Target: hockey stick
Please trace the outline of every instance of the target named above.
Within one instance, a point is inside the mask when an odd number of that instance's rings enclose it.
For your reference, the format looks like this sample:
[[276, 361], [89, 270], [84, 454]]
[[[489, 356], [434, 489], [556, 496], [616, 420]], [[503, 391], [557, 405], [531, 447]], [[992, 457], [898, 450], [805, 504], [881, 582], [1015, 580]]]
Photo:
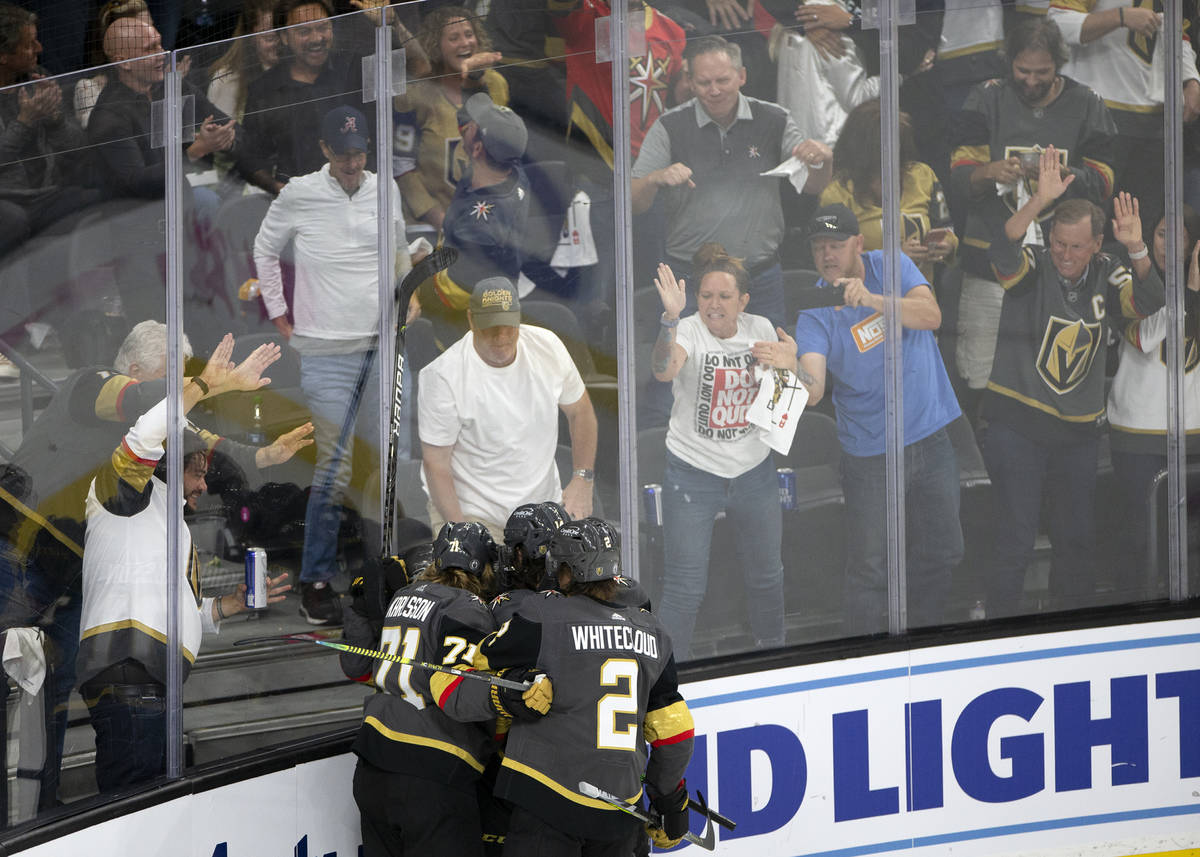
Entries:
[[[697, 801], [696, 799], [689, 797], [688, 804], [690, 808], [709, 818], [713, 821], [725, 828], [732, 831], [736, 829], [737, 823], [710, 808], [702, 801]], [[704, 797], [698, 792], [697, 794], [702, 798]]]
[[386, 558], [393, 554], [393, 522], [395, 515], [395, 487], [401, 419], [402, 385], [405, 358], [404, 347], [407, 324], [408, 307], [414, 292], [421, 283], [448, 268], [457, 260], [458, 252], [454, 248], [440, 247], [431, 252], [407, 273], [396, 289], [396, 306], [395, 365], [392, 406], [385, 476], [385, 499], [382, 511], [382, 556]]
[[463, 670], [407, 658], [385, 652], [324, 639], [315, 634], [301, 632], [290, 634], [246, 638], [233, 642], [234, 647], [267, 642], [310, 642], [340, 651], [365, 657], [385, 660], [437, 672], [441, 672], [461, 677], [485, 681], [494, 685], [519, 690], [527, 690], [531, 684], [509, 680], [484, 672]]
[[[578, 785], [579, 792], [585, 796], [600, 800], [611, 805], [653, 827], [660, 827], [660, 821], [653, 818], [636, 805], [632, 805], [586, 781], [580, 781]], [[699, 795], [706, 819], [706, 828], [703, 836], [698, 836], [688, 831], [681, 837], [686, 841], [710, 851], [714, 851], [716, 842], [712, 818], [708, 813], [707, 808], [703, 801], [703, 796]]]

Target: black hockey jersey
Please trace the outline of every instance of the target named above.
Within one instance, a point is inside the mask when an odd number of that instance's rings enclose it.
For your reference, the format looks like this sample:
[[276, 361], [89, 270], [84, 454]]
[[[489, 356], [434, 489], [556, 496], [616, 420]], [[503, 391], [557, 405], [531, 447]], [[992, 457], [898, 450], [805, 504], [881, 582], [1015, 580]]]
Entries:
[[[442, 710], [466, 678], [383, 660], [375, 661], [374, 681], [379, 692], [365, 700], [363, 724], [352, 750], [378, 768], [452, 784], [469, 785], [479, 778], [492, 752], [491, 730], [484, 723], [458, 722]], [[490, 612], [482, 600], [466, 591], [427, 581], [419, 581], [399, 591], [389, 604], [380, 643], [383, 651], [416, 660], [447, 665], [469, 665], [479, 641], [496, 627]]]
[[995, 357], [984, 410], [989, 420], [998, 420], [1029, 437], [1054, 442], [1098, 430], [1105, 411], [1106, 326], [1110, 312], [1129, 318], [1144, 318], [1164, 306], [1164, 285], [1152, 266], [1146, 281], [1140, 281], [1116, 258], [1103, 252], [1095, 255], [1080, 282], [1066, 284], [1055, 269], [1049, 251], [1041, 247], [1016, 245], [997, 238], [990, 251], [996, 278], [1005, 290]]
[[[539, 597], [525, 597], [515, 615], [480, 644], [475, 666], [494, 670], [519, 666], [535, 666], [549, 674], [555, 687], [551, 712], [535, 722], [517, 721], [512, 725], [495, 793], [544, 819], [549, 824], [587, 839], [616, 839], [629, 833], [630, 817], [602, 802], [579, 793], [581, 779], [632, 802], [641, 797], [643, 776], [663, 793], [676, 788], [691, 756], [694, 729], [691, 714], [679, 693], [670, 639], [652, 614], [580, 595], [571, 597], [542, 592]], [[652, 748], [647, 763], [646, 744]]]
[[[1062, 198], [1086, 198], [1102, 206], [1112, 194], [1114, 177], [1111, 165], [1116, 126], [1103, 102], [1092, 89], [1063, 76], [1063, 90], [1047, 107], [1031, 107], [1020, 99], [1014, 86], [1007, 80], [991, 80], [976, 86], [970, 93], [952, 124], [951, 186], [954, 203], [967, 205], [967, 219], [959, 254], [965, 271], [980, 277], [992, 278], [988, 248], [998, 228], [1019, 208], [1022, 201], [1015, 190], [999, 195], [993, 185], [977, 196], [971, 196], [970, 178], [977, 166], [1054, 146], [1076, 178]], [[1044, 224], [1052, 216], [1055, 206], [1051, 204], [1038, 217]], [[1037, 180], [1025, 180], [1026, 192], [1033, 193]]]

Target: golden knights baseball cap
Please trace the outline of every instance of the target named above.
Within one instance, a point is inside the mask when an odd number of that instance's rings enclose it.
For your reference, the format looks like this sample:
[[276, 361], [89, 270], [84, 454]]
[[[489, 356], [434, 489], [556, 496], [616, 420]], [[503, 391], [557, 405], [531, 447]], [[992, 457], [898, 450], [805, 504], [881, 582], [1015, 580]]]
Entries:
[[491, 277], [478, 281], [470, 298], [469, 307], [475, 328], [482, 329], [498, 326], [519, 326], [521, 319], [520, 302], [516, 287], [511, 281], [503, 277]]
[[860, 234], [860, 227], [856, 215], [844, 204], [837, 203], [824, 206], [817, 210], [809, 223], [808, 236], [809, 240], [820, 237], [831, 237], [837, 239], [845, 239]]

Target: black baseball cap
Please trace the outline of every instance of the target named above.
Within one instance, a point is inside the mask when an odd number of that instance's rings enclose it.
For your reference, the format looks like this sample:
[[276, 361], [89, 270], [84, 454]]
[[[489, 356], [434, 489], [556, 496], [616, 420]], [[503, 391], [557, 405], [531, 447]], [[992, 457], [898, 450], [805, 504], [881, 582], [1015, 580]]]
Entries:
[[824, 206], [820, 208], [809, 222], [808, 231], [808, 238], [829, 237], [840, 240], [846, 239], [860, 234], [860, 228], [858, 220], [854, 213], [844, 204], [837, 203]]
[[336, 154], [343, 154], [347, 151], [353, 149], [366, 152], [369, 146], [368, 123], [363, 113], [352, 107], [342, 106], [333, 109], [326, 113], [322, 121], [321, 130], [321, 140]]

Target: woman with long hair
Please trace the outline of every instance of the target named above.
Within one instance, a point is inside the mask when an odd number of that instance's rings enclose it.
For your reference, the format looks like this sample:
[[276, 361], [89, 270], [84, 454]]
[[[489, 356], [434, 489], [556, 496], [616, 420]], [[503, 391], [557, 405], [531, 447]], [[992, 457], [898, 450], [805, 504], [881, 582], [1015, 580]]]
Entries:
[[279, 61], [280, 37], [273, 27], [274, 0], [245, 0], [237, 21], [229, 48], [210, 68], [210, 81], [207, 95], [212, 104], [240, 123], [244, 113], [247, 91], [251, 82]]
[[411, 85], [406, 94], [395, 98], [393, 107], [397, 113], [411, 113], [417, 130], [414, 139], [396, 139], [394, 150], [400, 156], [406, 146], [415, 153], [415, 168], [397, 177], [410, 221], [421, 220], [439, 229], [466, 160], [457, 150], [460, 139], [458, 113], [470, 96], [479, 91], [486, 91], [496, 105], [506, 106], [509, 98], [508, 85], [502, 76], [490, 67], [500, 60], [500, 54], [491, 50], [491, 43], [478, 16], [459, 6], [446, 6], [429, 12], [422, 20], [417, 38], [430, 62], [432, 75]]

